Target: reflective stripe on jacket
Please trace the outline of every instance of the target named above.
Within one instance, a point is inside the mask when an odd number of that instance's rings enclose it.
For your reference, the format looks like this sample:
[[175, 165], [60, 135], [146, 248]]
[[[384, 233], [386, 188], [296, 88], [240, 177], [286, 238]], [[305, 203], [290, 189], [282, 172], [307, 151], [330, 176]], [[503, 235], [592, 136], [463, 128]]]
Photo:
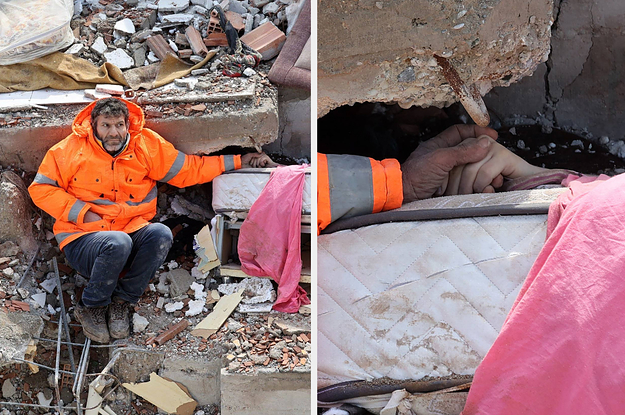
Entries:
[[[157, 200], [157, 181], [165, 182], [178, 187], [184, 187], [210, 181], [223, 172], [241, 167], [241, 156], [205, 156], [185, 155], [156, 133], [144, 127], [144, 116], [141, 108], [124, 100], [129, 110], [129, 141], [125, 149], [116, 158], [109, 155], [94, 137], [90, 122], [90, 115], [95, 103], [90, 104], [78, 114], [72, 125], [73, 133], [52, 147], [45, 156], [29, 191], [35, 204], [56, 219], [54, 226], [54, 233], [61, 249], [70, 242], [89, 232], [111, 230], [132, 233], [146, 225], [156, 214]], [[89, 210], [103, 218], [97, 222], [83, 223], [84, 215]]]
[[379, 212], [399, 208], [403, 199], [402, 175], [399, 162], [394, 159], [388, 159], [377, 161], [366, 157], [350, 155], [332, 155], [318, 154], [317, 158], [318, 166], [317, 197], [318, 231], [322, 230], [331, 223], [341, 218], [346, 218], [359, 215]]

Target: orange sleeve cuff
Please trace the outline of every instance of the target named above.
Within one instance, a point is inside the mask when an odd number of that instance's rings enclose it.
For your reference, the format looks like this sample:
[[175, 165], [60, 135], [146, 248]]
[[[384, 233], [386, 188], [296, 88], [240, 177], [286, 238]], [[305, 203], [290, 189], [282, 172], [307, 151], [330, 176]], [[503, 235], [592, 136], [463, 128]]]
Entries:
[[403, 199], [403, 192], [401, 171], [399, 162], [394, 159], [387, 159], [380, 161], [370, 159], [372, 172], [373, 190], [373, 213], [395, 209], [401, 206]]
[[[241, 169], [242, 164], [241, 159], [241, 155], [235, 155], [233, 156], [234, 162], [235, 170]], [[401, 182], [401, 179], [400, 180]]]
[[325, 154], [317, 154], [317, 213], [318, 233], [330, 224], [331, 220], [331, 212], [330, 195], [329, 180], [327, 158]]

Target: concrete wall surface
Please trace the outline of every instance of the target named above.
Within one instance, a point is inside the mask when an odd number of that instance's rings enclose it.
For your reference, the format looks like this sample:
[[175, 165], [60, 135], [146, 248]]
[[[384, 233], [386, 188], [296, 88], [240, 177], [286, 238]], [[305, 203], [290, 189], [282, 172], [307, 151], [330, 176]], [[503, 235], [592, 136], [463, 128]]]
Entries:
[[458, 101], [434, 58], [435, 55], [447, 58], [466, 85], [476, 85], [483, 95], [494, 86], [506, 85], [532, 73], [538, 64], [547, 60], [553, 7], [553, 0], [478, 0], [456, 1], [405, 0], [386, 2], [371, 0], [320, 0], [318, 6], [318, 93], [317, 114], [322, 116], [334, 107], [361, 102], [398, 102], [404, 109], [413, 106], [445, 106]]
[[264, 151], [278, 153], [298, 159], [304, 157], [310, 160], [311, 154], [311, 98], [310, 91], [302, 89], [284, 87], [280, 87], [278, 91], [279, 133], [278, 139], [272, 143], [264, 147]]
[[622, 116], [625, 111], [625, 23], [625, 3], [621, 0], [563, 0], [555, 2], [554, 21], [551, 43], [551, 51], [547, 64], [540, 65], [532, 77], [525, 78], [518, 83], [506, 88], [495, 88], [484, 98], [487, 106], [503, 118], [515, 114], [541, 118], [541, 122], [558, 127], [586, 130], [595, 138], [607, 135], [612, 143], [625, 138]]
[[269, 373], [261, 372], [251, 375], [228, 372], [225, 368], [221, 370], [221, 415], [309, 415], [311, 411], [311, 372], [276, 372]]

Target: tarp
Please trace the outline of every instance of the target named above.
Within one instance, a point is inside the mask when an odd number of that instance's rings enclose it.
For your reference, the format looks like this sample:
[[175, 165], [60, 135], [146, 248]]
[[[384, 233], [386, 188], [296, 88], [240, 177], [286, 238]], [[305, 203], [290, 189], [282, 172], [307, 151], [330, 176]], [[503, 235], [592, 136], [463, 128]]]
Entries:
[[625, 351], [625, 194], [625, 174], [606, 179], [606, 175], [592, 182], [572, 181], [567, 192], [550, 207], [548, 237], [515, 302], [498, 337], [476, 372], [463, 415], [514, 414], [591, 414], [595, 415], [623, 413], [625, 406], [625, 367], [622, 362]]
[[301, 220], [302, 194], [305, 181], [305, 172], [308, 165], [278, 167], [273, 173], [258, 198], [252, 206], [240, 230], [238, 250], [242, 271], [251, 276], [271, 276], [278, 284], [278, 296], [272, 308], [278, 311], [294, 313], [298, 311], [301, 305], [311, 304], [305, 291], [299, 284], [302, 266], [301, 253]]

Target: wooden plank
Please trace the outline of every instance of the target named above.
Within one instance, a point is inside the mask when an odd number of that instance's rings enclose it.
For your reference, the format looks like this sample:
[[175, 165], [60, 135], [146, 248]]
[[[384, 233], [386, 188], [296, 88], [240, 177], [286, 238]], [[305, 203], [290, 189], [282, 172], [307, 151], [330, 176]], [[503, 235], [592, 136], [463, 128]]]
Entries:
[[142, 397], [166, 412], [181, 415], [192, 415], [198, 403], [188, 395], [177, 383], [159, 376], [155, 373], [150, 373], [150, 381], [142, 383], [122, 383], [125, 388]]
[[200, 262], [198, 265], [198, 269], [204, 273], [208, 273], [212, 269], [220, 265], [221, 263], [217, 255], [212, 237], [209, 226], [207, 225], [200, 230], [200, 232], [194, 237], [199, 247], [195, 251], [196, 255], [200, 258]]
[[192, 335], [207, 338], [217, 332], [222, 325], [242, 300], [243, 290], [238, 291], [238, 292], [222, 297], [214, 307], [213, 311], [195, 327], [191, 333]]
[[[227, 264], [221, 266], [220, 270], [221, 276], [233, 277], [238, 278], [272, 278], [268, 276], [251, 276], [247, 274], [241, 270], [241, 266], [237, 264]], [[311, 283], [311, 271], [310, 267], [306, 268], [302, 268], [302, 274], [300, 277], [300, 283]]]

